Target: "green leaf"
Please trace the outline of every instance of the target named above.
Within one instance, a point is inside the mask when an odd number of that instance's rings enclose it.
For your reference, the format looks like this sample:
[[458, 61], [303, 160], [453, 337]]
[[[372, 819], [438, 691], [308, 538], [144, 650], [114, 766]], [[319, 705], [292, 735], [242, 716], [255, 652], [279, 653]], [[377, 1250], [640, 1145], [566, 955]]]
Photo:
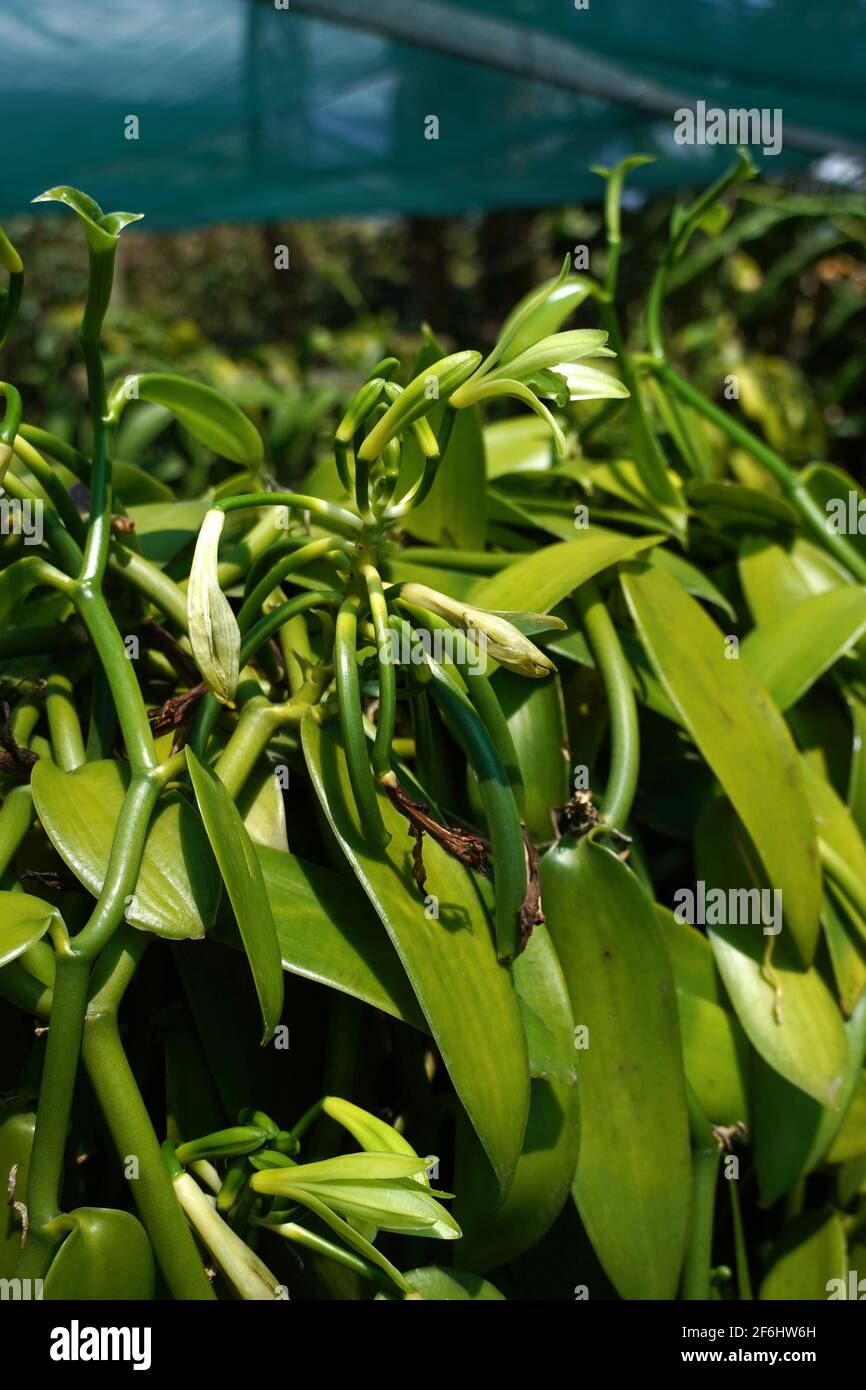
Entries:
[[750, 1056], [747, 1041], [735, 1016], [727, 1009], [702, 997], [678, 989], [677, 998], [686, 1076], [707, 1119], [716, 1124], [730, 1125], [747, 1119], [749, 1113], [748, 1082], [750, 1071]]
[[842, 1129], [863, 1077], [863, 1065], [866, 1052], [866, 995], [862, 995], [845, 1026], [847, 1057], [844, 1081], [834, 1108], [824, 1107], [785, 1080], [760, 1060], [754, 1076], [755, 1092], [753, 1144], [762, 1205], [771, 1205], [805, 1175], [821, 1165]]
[[267, 1043], [273, 1035], [282, 1012], [284, 989], [281, 955], [275, 926], [261, 869], [253, 846], [237, 808], [219, 778], [197, 759], [191, 748], [187, 747], [187, 765], [201, 816], [231, 902], [245, 950], [249, 961], [261, 1009], [264, 1028], [262, 1043]]
[[783, 712], [789, 709], [852, 645], [866, 630], [866, 587], [849, 587], [812, 596], [788, 608], [756, 627], [743, 641], [740, 652]]
[[747, 529], [777, 532], [796, 529], [798, 522], [798, 513], [790, 503], [783, 499], [738, 483], [695, 481], [686, 485], [687, 498], [699, 517], [706, 525], [720, 529]]
[[793, 605], [800, 603], [809, 596], [809, 589], [793, 561], [789, 551], [780, 543], [760, 535], [747, 535], [741, 543], [738, 559], [739, 578], [754, 622], [759, 625], [783, 615]]
[[144, 214], [119, 212], [104, 214], [98, 204], [86, 194], [69, 186], [56, 186], [33, 199], [33, 203], [51, 201], [60, 202], [71, 208], [82, 221], [89, 249], [96, 253], [110, 251], [114, 246], [121, 230], [132, 222], [143, 219]]
[[804, 469], [800, 476], [805, 488], [826, 515], [828, 530], [833, 522], [847, 535], [850, 543], [859, 553], [866, 560], [866, 494], [856, 480], [841, 469], [822, 463], [815, 463]]
[[[814, 966], [804, 970], [783, 930], [778, 937], [764, 936], [761, 926], [719, 925], [707, 926], [716, 962], [735, 1011], [753, 1046], [771, 1067], [823, 1105], [835, 1105], [841, 1092], [847, 1061], [847, 1047], [841, 1015], [825, 983]], [[706, 807], [697, 822], [695, 849], [697, 875], [711, 888], [732, 889], [764, 888], [766, 881], [752, 862], [743, 834], [726, 802], [717, 799]], [[773, 943], [771, 960], [765, 967], [765, 955], [769, 942]]]
[[512, 970], [527, 1025], [530, 1017], [553, 1051], [554, 1065], [544, 1080], [538, 1075], [537, 1038], [527, 1026], [533, 1076], [527, 1129], [514, 1180], [506, 1198], [502, 1202], [478, 1141], [463, 1118], [458, 1122], [455, 1187], [457, 1192], [454, 1213], [464, 1233], [459, 1257], [470, 1269], [485, 1270], [511, 1262], [542, 1240], [566, 1203], [576, 1167], [579, 1139], [579, 1090], [575, 1073], [574, 1022], [565, 979], [546, 927], [537, 925], [524, 952], [514, 962]]
[[505, 1191], [513, 1177], [525, 1129], [529, 1095], [528, 1060], [518, 1001], [507, 968], [497, 961], [489, 922], [468, 872], [427, 837], [423, 851], [427, 872], [426, 895], [438, 904], [439, 917], [425, 915], [425, 903], [412, 878], [411, 842], [407, 823], [380, 790], [379, 807], [391, 840], [385, 852], [373, 852], [362, 832], [351, 793], [344, 754], [334, 734], [321, 728], [311, 715], [302, 724], [302, 741], [307, 764], [318, 798], [348, 860], [393, 941], [455, 1086]]
[[581, 1218], [601, 1264], [622, 1297], [627, 1299], [674, 1298], [677, 1289], [687, 1233], [691, 1182], [691, 1158], [683, 1067], [673, 978], [657, 913], [638, 879], [616, 855], [588, 841], [562, 840], [541, 859], [541, 885], [548, 925], [569, 989], [576, 1026], [588, 1028], [587, 1046], [578, 1051], [581, 1138], [574, 1192]]
[[[198, 817], [176, 793], [167, 793], [160, 800], [150, 825], [138, 880], [124, 917], [131, 926], [174, 939], [202, 937], [214, 919], [219, 895], [212, 857]], [[110, 760], [90, 762], [67, 774], [43, 758], [34, 767], [31, 783], [36, 811], [48, 837], [68, 867], [94, 896], [98, 896], [103, 886], [117, 821], [130, 776], [128, 765]]]
[[[452, 1301], [459, 1300], [482, 1301], [504, 1301], [504, 1297], [494, 1285], [477, 1275], [461, 1269], [450, 1268], [444, 1269], [432, 1265], [408, 1271], [403, 1275], [406, 1281], [414, 1291], [428, 1301]], [[382, 1293], [376, 1295], [376, 1300], [388, 1300], [389, 1295]]]
[[50, 1301], [116, 1300], [131, 1301], [151, 1300], [154, 1296], [155, 1278], [153, 1254], [145, 1230], [136, 1218], [126, 1211], [85, 1207], [77, 1209], [62, 1219], [72, 1226], [53, 1260], [44, 1281], [43, 1298]]
[[565, 803], [570, 793], [568, 762], [564, 751], [567, 741], [562, 690], [558, 677], [552, 676], [540, 682], [531, 681], [501, 669], [494, 678], [493, 687], [505, 715], [516, 752], [525, 790], [523, 818], [531, 841], [535, 844], [549, 841], [552, 836], [551, 808]]
[[160, 566], [169, 563], [180, 551], [194, 543], [208, 508], [208, 501], [189, 499], [180, 501], [152, 502], [131, 505], [128, 512], [135, 524], [134, 534], [138, 541], [141, 554], [149, 561]]
[[284, 969], [342, 991], [424, 1031], [427, 1025], [397, 954], [377, 918], [364, 899], [359, 900], [354, 881], [291, 855], [259, 845], [256, 849], [274, 919]]
[[577, 534], [574, 540], [561, 542], [537, 551], [477, 585], [472, 594], [472, 604], [495, 610], [523, 609], [530, 597], [535, 611], [545, 612], [553, 608], [583, 583], [611, 565], [630, 558], [659, 541], [661, 537], [632, 537], [593, 526]]
[[[842, 860], [851, 876], [863, 886], [863, 894], [866, 898], [866, 845], [847, 807], [828, 782], [812, 765], [804, 755], [801, 760], [808, 800], [814, 816], [818, 839]], [[866, 924], [855, 910], [857, 904], [848, 904], [843, 885], [837, 885], [831, 876], [833, 891], [839, 893], [849, 909], [851, 919], [862, 935], [866, 936]]]
[[701, 608], [671, 577], [655, 570], [622, 575], [623, 588], [642, 643], [658, 677], [685, 726], [746, 825], [775, 889], [781, 889], [787, 924], [805, 964], [812, 959], [819, 935], [820, 875], [815, 835], [796, 749], [781, 714], [744, 661], [725, 659], [725, 637]]
[[0, 892], [0, 967], [5, 966], [43, 937], [55, 918], [59, 919], [60, 915], [52, 905], [26, 893], [16, 892]]
[[193, 436], [216, 454], [233, 462], [254, 467], [261, 464], [263, 457], [263, 445], [257, 430], [234, 402], [210, 387], [172, 374], [149, 373], [127, 379], [120, 384], [127, 396], [134, 389], [137, 393], [135, 398], [168, 408]]
[[810, 1212], [791, 1221], [783, 1231], [775, 1249], [771, 1267], [760, 1285], [758, 1296], [759, 1300], [786, 1301], [826, 1301], [834, 1289], [833, 1281], [838, 1281], [836, 1297], [846, 1297], [848, 1263], [844, 1230], [840, 1218], [833, 1212]]

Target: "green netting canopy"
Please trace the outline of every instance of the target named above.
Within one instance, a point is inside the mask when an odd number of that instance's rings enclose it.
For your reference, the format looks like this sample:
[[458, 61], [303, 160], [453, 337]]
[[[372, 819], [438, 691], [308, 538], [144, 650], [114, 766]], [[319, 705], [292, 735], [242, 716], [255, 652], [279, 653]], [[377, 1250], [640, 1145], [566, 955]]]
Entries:
[[866, 5], [857, 0], [537, 0], [145, 0], [0, 0], [0, 59], [4, 141], [0, 216], [22, 211], [34, 195], [59, 182], [85, 188], [106, 207], [145, 209], [151, 227], [189, 226], [213, 221], [406, 213], [451, 214], [508, 206], [544, 206], [598, 196], [600, 185], [587, 166], [613, 163], [632, 150], [652, 153], [658, 161], [636, 179], [645, 191], [705, 182], [731, 161], [730, 147], [676, 143], [674, 113], [682, 107], [782, 111], [783, 150], [762, 160], [765, 174], [785, 172], [831, 154], [850, 168], [866, 148]]

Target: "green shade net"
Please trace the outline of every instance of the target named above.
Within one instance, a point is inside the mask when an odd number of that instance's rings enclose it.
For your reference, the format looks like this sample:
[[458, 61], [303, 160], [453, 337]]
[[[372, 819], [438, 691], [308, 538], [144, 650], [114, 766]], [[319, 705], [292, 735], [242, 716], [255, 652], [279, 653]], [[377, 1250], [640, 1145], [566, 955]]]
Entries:
[[510, 206], [543, 206], [599, 197], [601, 184], [588, 165], [611, 164], [632, 151], [651, 153], [657, 162], [634, 176], [635, 187], [646, 193], [706, 183], [732, 161], [730, 146], [676, 144], [673, 113], [682, 106], [782, 110], [782, 153], [761, 159], [764, 174], [781, 174], [820, 161], [819, 170], [851, 177], [866, 146], [866, 4], [848, 0], [591, 0], [583, 10], [572, 0], [287, 0], [182, 0], [0, 0], [0, 52], [4, 145], [0, 216], [23, 211], [34, 195], [59, 182], [82, 187], [107, 208], [145, 209], [149, 227], [193, 226], [218, 221], [406, 213], [446, 215]]

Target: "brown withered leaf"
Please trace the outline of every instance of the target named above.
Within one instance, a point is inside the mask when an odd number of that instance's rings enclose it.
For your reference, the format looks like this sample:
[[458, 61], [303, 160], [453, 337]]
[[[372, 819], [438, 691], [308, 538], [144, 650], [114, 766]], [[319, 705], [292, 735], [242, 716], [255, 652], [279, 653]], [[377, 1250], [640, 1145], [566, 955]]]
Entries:
[[413, 851], [413, 877], [422, 894], [426, 881], [426, 871], [423, 861], [423, 834], [427, 834], [448, 853], [470, 868], [485, 874], [487, 847], [485, 841], [476, 834], [457, 828], [445, 826], [434, 819], [425, 804], [412, 800], [398, 783], [386, 784], [385, 788], [393, 805], [409, 821], [409, 832], [415, 840]]

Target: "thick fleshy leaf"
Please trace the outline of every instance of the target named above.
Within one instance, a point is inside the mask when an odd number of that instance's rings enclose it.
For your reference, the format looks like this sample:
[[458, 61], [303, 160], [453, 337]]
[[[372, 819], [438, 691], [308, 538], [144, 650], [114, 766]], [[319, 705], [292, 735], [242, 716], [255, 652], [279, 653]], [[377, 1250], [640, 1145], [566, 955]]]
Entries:
[[835, 1108], [824, 1107], [785, 1080], [759, 1059], [754, 1077], [754, 1106], [753, 1143], [762, 1204], [771, 1205], [805, 1175], [816, 1168], [826, 1157], [852, 1109], [863, 1074], [863, 1065], [866, 1054], [866, 998], [864, 994], [845, 1025], [847, 1060], [844, 1080]]
[[[404, 1277], [413, 1290], [427, 1301], [503, 1301], [504, 1297], [494, 1285], [477, 1275], [464, 1270], [451, 1267], [444, 1269], [434, 1266], [427, 1266], [405, 1272]], [[376, 1300], [387, 1300], [389, 1295], [381, 1293], [376, 1295]]]
[[26, 893], [14, 892], [0, 892], [0, 967], [9, 963], [43, 937], [54, 919], [61, 916], [52, 905]]
[[83, 224], [88, 246], [92, 252], [101, 253], [112, 250], [120, 231], [130, 223], [141, 219], [145, 214], [120, 212], [105, 214], [94, 200], [79, 190], [68, 186], [56, 186], [33, 199], [32, 202], [60, 202], [71, 208], [78, 216]]
[[499, 671], [494, 679], [494, 689], [504, 712], [517, 755], [525, 796], [523, 818], [531, 841], [535, 844], [547, 842], [553, 837], [551, 808], [564, 804], [570, 794], [568, 761], [565, 754], [566, 740], [565, 717], [561, 684], [556, 676], [535, 683], [507, 671]]
[[677, 998], [686, 1075], [703, 1113], [714, 1124], [730, 1125], [746, 1121], [749, 1113], [748, 1086], [750, 1053], [744, 1033], [734, 1014], [727, 1009], [706, 999], [678, 990]]
[[784, 1229], [773, 1253], [770, 1269], [761, 1283], [758, 1295], [759, 1300], [782, 1301], [826, 1301], [829, 1297], [846, 1298], [848, 1264], [844, 1229], [839, 1216], [834, 1213], [810, 1212], [794, 1219]]
[[582, 1220], [604, 1269], [622, 1297], [629, 1299], [674, 1298], [686, 1242], [691, 1186], [691, 1159], [683, 1066], [673, 977], [657, 912], [638, 879], [616, 855], [592, 843], [561, 840], [541, 861], [541, 884], [548, 925], [568, 986], [577, 1028], [586, 1027], [585, 1046], [578, 1051], [581, 1138], [574, 1192]]
[[263, 447], [260, 435], [244, 413], [229, 399], [211, 387], [172, 374], [146, 373], [125, 382], [125, 392], [129, 396], [135, 388], [135, 398], [166, 407], [194, 437], [218, 455], [238, 464], [256, 466], [262, 462]]
[[52, 1262], [44, 1281], [43, 1298], [52, 1301], [139, 1301], [152, 1299], [154, 1295], [155, 1273], [152, 1249], [144, 1228], [132, 1214], [121, 1210], [92, 1208], [79, 1208], [65, 1219], [73, 1224]]
[[262, 872], [252, 843], [237, 808], [219, 778], [197, 758], [189, 746], [186, 751], [190, 777], [203, 822], [228, 893], [251, 969], [261, 1009], [264, 1027], [263, 1044], [273, 1036], [282, 1011], [284, 988], [280, 948]]
[[372, 909], [358, 894], [354, 881], [287, 853], [259, 845], [256, 849], [274, 919], [284, 969], [342, 991], [420, 1029], [426, 1029], [426, 1023], [397, 954]]
[[553, 1048], [557, 1066], [542, 1079], [534, 1065], [527, 1130], [515, 1177], [507, 1197], [502, 1203], [477, 1139], [465, 1121], [458, 1123], [454, 1213], [463, 1231], [460, 1258], [470, 1269], [483, 1270], [498, 1267], [519, 1257], [542, 1239], [566, 1203], [576, 1166], [579, 1140], [579, 1091], [575, 1069], [574, 1022], [566, 983], [547, 929], [538, 924], [524, 952], [513, 962], [512, 971], [523, 1009], [531, 1060], [534, 1064], [532, 1029], [528, 1025], [529, 1013]]
[[751, 667], [782, 711], [787, 711], [866, 631], [866, 587], [850, 587], [812, 596], [786, 609], [773, 618], [758, 625], [744, 640], [741, 647], [741, 656]]
[[[761, 925], [708, 925], [708, 930], [717, 964], [733, 1007], [747, 1036], [768, 1065], [823, 1105], [836, 1106], [843, 1085], [848, 1053], [841, 1013], [815, 966], [804, 970], [783, 930], [778, 936], [765, 936]], [[695, 850], [697, 874], [709, 889], [763, 889], [767, 885], [751, 855], [742, 829], [725, 801], [710, 802], [698, 819]], [[771, 943], [772, 955], [766, 958]]]
[[[150, 825], [138, 880], [124, 917], [131, 926], [175, 939], [202, 937], [212, 922], [219, 898], [219, 887], [209, 846], [198, 816], [175, 792], [162, 796]], [[100, 893], [105, 876], [116, 826], [130, 774], [128, 766], [109, 759], [88, 763], [67, 774], [43, 758], [34, 768], [31, 782], [36, 810], [48, 837], [68, 867], [95, 897]]]
[[689, 502], [707, 525], [721, 528], [763, 530], [774, 532], [792, 530], [798, 525], [798, 514], [792, 505], [782, 498], [733, 482], [693, 481], [686, 486], [686, 494]]
[[139, 542], [141, 552], [148, 561], [161, 566], [170, 562], [180, 551], [194, 543], [205, 515], [208, 510], [208, 502], [196, 499], [148, 502], [130, 506], [129, 513], [135, 524], [135, 535]]
[[[804, 756], [801, 760], [807, 796], [814, 816], [817, 837], [844, 865], [848, 875], [862, 886], [862, 894], [866, 899], [866, 846], [847, 807], [828, 782]], [[866, 936], [866, 924], [856, 910], [856, 904], [848, 904], [852, 923]], [[844, 884], [836, 883], [831, 872], [829, 876], [834, 892], [846, 900]]]
[[819, 934], [820, 874], [814, 828], [795, 746], [780, 712], [744, 661], [725, 659], [725, 637], [697, 603], [668, 575], [648, 569], [623, 575], [622, 584], [641, 641], [659, 679], [684, 724], [747, 827], [770, 878], [772, 888], [781, 890], [787, 927], [805, 964], [812, 960]]
[[472, 603], [494, 610], [523, 609], [530, 597], [534, 610], [545, 612], [554, 607], [583, 583], [611, 565], [630, 558], [659, 541], [660, 537], [635, 537], [604, 530], [595, 525], [577, 534], [574, 540], [558, 543], [537, 551], [480, 583], [473, 591]]
[[325, 730], [309, 715], [302, 726], [304, 752], [316, 793], [351, 866], [394, 943], [459, 1096], [487, 1152], [503, 1190], [507, 1190], [514, 1174], [525, 1130], [529, 1096], [528, 1060], [518, 1000], [507, 969], [497, 961], [489, 921], [468, 872], [427, 837], [423, 853], [427, 871], [426, 900], [420, 896], [412, 876], [411, 842], [407, 824], [383, 793], [379, 794], [380, 810], [392, 840], [384, 852], [374, 852], [363, 836], [351, 794], [344, 754], [335, 734]]

